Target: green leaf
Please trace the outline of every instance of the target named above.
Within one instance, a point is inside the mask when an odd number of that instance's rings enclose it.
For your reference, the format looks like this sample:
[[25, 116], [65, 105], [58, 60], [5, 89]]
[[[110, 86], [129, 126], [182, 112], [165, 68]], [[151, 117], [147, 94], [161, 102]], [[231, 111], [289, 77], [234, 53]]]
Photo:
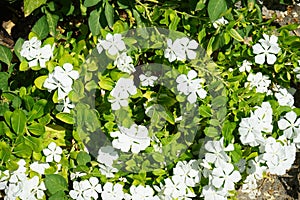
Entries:
[[99, 11], [95, 9], [96, 10], [93, 10], [90, 14], [89, 19], [88, 17], [88, 22], [89, 28], [92, 33], [93, 36], [96, 36], [100, 34], [100, 29], [101, 27], [100, 22], [100, 18], [101, 8]]
[[113, 80], [107, 77], [99, 77], [100, 81], [98, 83], [101, 88], [107, 90], [112, 90], [114, 86], [114, 84]]
[[37, 88], [41, 90], [44, 90], [43, 85], [45, 81], [48, 77], [47, 75], [43, 75], [45, 76], [41, 76], [35, 79], [34, 83]]
[[52, 14], [46, 10], [46, 19], [48, 24], [49, 30], [50, 35], [55, 36], [56, 34], [56, 29], [59, 18], [59, 16], [54, 14]]
[[29, 112], [28, 117], [28, 121], [29, 121], [42, 117], [44, 114], [44, 110], [47, 103], [47, 100], [43, 99], [41, 99], [35, 103], [31, 111]]
[[99, 3], [101, 0], [85, 0], [84, 3], [85, 8], [86, 7], [90, 7], [95, 5]]
[[25, 133], [26, 120], [26, 116], [23, 110], [16, 110], [12, 113], [11, 118], [11, 122], [12, 128], [17, 135]]
[[56, 113], [56, 118], [68, 124], [73, 124], [75, 123], [75, 119], [74, 119], [73, 115], [72, 115], [68, 113], [58, 113], [57, 115]]
[[228, 97], [222, 96], [217, 96], [216, 98], [212, 99], [212, 103], [210, 104], [212, 104], [212, 108], [220, 107], [225, 106], [226, 108], [227, 98]]
[[46, 38], [48, 36], [49, 32], [49, 28], [46, 16], [44, 16], [40, 18], [35, 24], [32, 29], [32, 33], [33, 31], [41, 41], [42, 40]]
[[211, 117], [212, 116], [211, 109], [211, 108], [205, 105], [201, 105], [199, 108], [199, 114], [203, 117]]
[[38, 123], [33, 123], [33, 124], [27, 127], [29, 131], [33, 134], [37, 136], [41, 135], [45, 133], [45, 127], [42, 125]]
[[8, 73], [4, 72], [0, 72], [0, 90], [8, 90], [8, 80], [9, 76]]
[[114, 10], [112, 6], [108, 3], [106, 3], [105, 6], [105, 16], [108, 24], [111, 29], [114, 23]]
[[227, 7], [226, 0], [209, 0], [208, 7], [208, 13], [209, 17], [212, 22], [215, 21], [220, 18], [222, 13], [224, 13], [227, 9]]
[[10, 147], [6, 142], [2, 141], [0, 141], [0, 161], [1, 159], [3, 164], [3, 162], [7, 162], [9, 159], [11, 155], [11, 151]]
[[47, 0], [24, 0], [24, 13], [25, 17], [26, 17], [32, 13], [35, 9], [39, 8], [39, 7], [47, 2]]
[[212, 127], [206, 127], [204, 130], [205, 135], [209, 137], [213, 138], [221, 134], [219, 132], [216, 128]]
[[20, 52], [22, 48], [23, 42], [24, 44], [24, 39], [22, 38], [18, 38], [18, 39], [15, 44], [14, 48], [14, 52], [20, 61], [26, 60], [25, 59], [25, 58], [20, 55]]
[[76, 159], [79, 166], [80, 165], [85, 165], [89, 162], [91, 161], [91, 156], [87, 153], [83, 151], [82, 151], [80, 152], [79, 152]]
[[21, 143], [15, 147], [13, 151], [13, 155], [14, 154], [19, 157], [26, 158], [30, 158], [32, 153], [32, 151], [31, 147], [25, 144], [25, 143]]
[[206, 0], [199, 0], [196, 6], [195, 11], [198, 11], [204, 9], [206, 5]]
[[243, 42], [244, 40], [240, 34], [234, 29], [232, 29], [234, 28], [230, 29], [229, 33], [231, 37], [240, 42]]
[[65, 178], [58, 174], [48, 174], [50, 175], [46, 175], [45, 181], [45, 185], [48, 190], [51, 194], [54, 194], [60, 191], [64, 191], [67, 190], [68, 186], [66, 181]]
[[67, 199], [66, 195], [64, 191], [59, 191], [57, 192], [50, 197], [49, 200], [63, 200]]
[[9, 66], [11, 65], [12, 55], [12, 53], [10, 49], [9, 48], [2, 45], [0, 45], [0, 61], [1, 61], [8, 65]]

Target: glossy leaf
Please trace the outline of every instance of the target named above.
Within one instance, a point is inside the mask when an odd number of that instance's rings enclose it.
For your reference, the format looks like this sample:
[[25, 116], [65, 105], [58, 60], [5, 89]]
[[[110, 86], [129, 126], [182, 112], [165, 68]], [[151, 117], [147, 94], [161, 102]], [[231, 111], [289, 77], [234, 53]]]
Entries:
[[17, 135], [25, 133], [26, 121], [26, 116], [23, 110], [16, 110], [12, 113], [11, 118], [11, 122], [12, 128]]

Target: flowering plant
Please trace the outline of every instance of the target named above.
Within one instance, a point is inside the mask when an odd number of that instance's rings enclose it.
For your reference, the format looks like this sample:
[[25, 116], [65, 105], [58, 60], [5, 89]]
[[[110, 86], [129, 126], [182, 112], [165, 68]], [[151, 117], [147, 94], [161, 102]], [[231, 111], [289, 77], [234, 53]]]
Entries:
[[[243, 1], [240, 8], [223, 0], [199, 1], [192, 5], [177, 5], [176, 1], [169, 1], [175, 9], [166, 8], [154, 1], [143, 3], [137, 0], [136, 5], [130, 2], [116, 1], [85, 0], [77, 5], [64, 5], [70, 13], [66, 14], [56, 6], [58, 2], [40, 3], [41, 9], [26, 4], [26, 14], [42, 15], [33, 27], [27, 39], [20, 39], [16, 42], [13, 53], [18, 61], [12, 61], [12, 52], [4, 46], [0, 46], [4, 56], [0, 56], [3, 67], [0, 73], [0, 163], [0, 191], [5, 199], [134, 199], [157, 200], [164, 199], [234, 199], [238, 188], [254, 199], [259, 195], [258, 182], [271, 174], [282, 176], [290, 169], [295, 160], [300, 143], [300, 110], [294, 97], [295, 91], [293, 87], [298, 83], [300, 62], [298, 45], [300, 38], [289, 34], [290, 30], [297, 29], [297, 25], [288, 25], [276, 30], [271, 21], [263, 21], [260, 15], [260, 6], [252, 1]], [[68, 26], [67, 14], [83, 19], [75, 26], [75, 33]]]

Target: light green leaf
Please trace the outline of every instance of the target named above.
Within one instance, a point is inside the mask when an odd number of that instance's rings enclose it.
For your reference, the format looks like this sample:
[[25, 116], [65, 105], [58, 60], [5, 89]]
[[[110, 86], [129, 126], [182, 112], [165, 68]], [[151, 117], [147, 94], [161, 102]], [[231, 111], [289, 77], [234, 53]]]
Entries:
[[208, 7], [208, 13], [209, 17], [212, 22], [220, 18], [222, 13], [224, 13], [227, 9], [227, 7], [226, 0], [209, 0]]
[[211, 108], [205, 105], [201, 105], [199, 108], [199, 114], [203, 117], [211, 117], [212, 116], [211, 109]]
[[26, 17], [32, 13], [35, 9], [39, 8], [39, 7], [47, 2], [47, 0], [24, 0], [24, 13], [25, 17]]
[[17, 135], [25, 133], [26, 120], [26, 116], [23, 110], [16, 110], [12, 113], [11, 118], [11, 122], [12, 128]]
[[35, 79], [34, 83], [37, 88], [41, 90], [44, 90], [43, 85], [45, 81], [48, 77], [47, 75], [43, 75], [45, 76], [41, 76]]
[[56, 113], [56, 118], [68, 124], [74, 124], [75, 122], [74, 118], [71, 114], [67, 113], [58, 113], [57, 115]]
[[29, 131], [33, 134], [37, 136], [41, 135], [45, 133], [45, 127], [42, 125], [38, 123], [33, 123], [33, 124], [27, 127]]
[[84, 3], [85, 8], [86, 7], [90, 7], [95, 5], [99, 3], [101, 0], [85, 0]]
[[32, 32], [36, 34], [39, 39], [42, 40], [46, 38], [48, 36], [49, 32], [49, 28], [48, 23], [46, 17], [47, 16], [44, 16], [40, 18], [35, 24], [32, 29]]
[[58, 192], [59, 191], [66, 191], [68, 186], [66, 181], [65, 178], [58, 174], [48, 174], [50, 175], [46, 175], [45, 181], [45, 185], [48, 190], [51, 194], [54, 194]]
[[32, 153], [32, 150], [30, 146], [29, 146], [24, 143], [21, 143], [15, 147], [13, 151], [13, 155], [14, 154], [17, 156], [24, 158], [30, 158]]
[[8, 65], [9, 66], [11, 65], [12, 55], [12, 53], [10, 49], [9, 48], [2, 45], [0, 45], [0, 61], [1, 61]]
[[234, 29], [232, 29], [234, 28], [230, 29], [229, 33], [231, 37], [240, 42], [243, 42], [244, 40], [240, 34]]
[[199, 0], [196, 6], [195, 11], [198, 11], [203, 9], [204, 7], [205, 9], [206, 4], [206, 0]]

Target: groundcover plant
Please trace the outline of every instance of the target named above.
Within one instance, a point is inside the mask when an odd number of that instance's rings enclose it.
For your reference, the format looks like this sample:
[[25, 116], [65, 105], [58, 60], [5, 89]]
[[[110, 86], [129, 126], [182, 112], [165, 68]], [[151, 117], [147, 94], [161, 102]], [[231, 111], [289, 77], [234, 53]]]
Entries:
[[237, 189], [246, 193], [254, 200], [259, 194], [258, 181], [271, 175], [284, 175], [294, 163], [300, 143], [300, 110], [294, 97], [300, 78], [300, 37], [292, 34], [300, 25], [292, 24], [280, 27], [272, 20], [263, 20], [260, 2], [253, 0], [192, 0], [187, 2], [172, 0], [167, 1], [145, 0], [83, 0], [69, 1], [26, 0], [13, 2], [8, 0], [7, 6], [22, 5], [24, 16], [36, 19], [27, 38], [18, 38], [13, 49], [0, 45], [0, 193], [5, 200], [16, 199], [83, 199], [124, 200], [236, 199]]

